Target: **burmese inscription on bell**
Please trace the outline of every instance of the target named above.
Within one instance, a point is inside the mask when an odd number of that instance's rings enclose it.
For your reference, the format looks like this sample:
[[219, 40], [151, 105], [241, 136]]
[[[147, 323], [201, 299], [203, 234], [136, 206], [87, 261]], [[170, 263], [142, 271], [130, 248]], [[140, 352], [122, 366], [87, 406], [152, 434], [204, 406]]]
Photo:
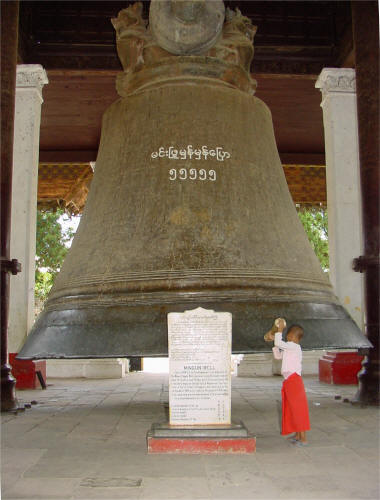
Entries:
[[169, 364], [169, 391], [170, 425], [190, 425], [231, 424], [231, 346], [232, 314], [225, 312], [217, 312], [200, 308], [182, 313], [168, 313]]

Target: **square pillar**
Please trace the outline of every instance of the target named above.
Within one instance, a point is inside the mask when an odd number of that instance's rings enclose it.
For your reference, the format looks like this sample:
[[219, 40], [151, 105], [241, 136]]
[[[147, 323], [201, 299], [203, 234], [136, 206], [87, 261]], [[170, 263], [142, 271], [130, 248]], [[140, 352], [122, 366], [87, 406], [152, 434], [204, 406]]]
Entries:
[[362, 254], [362, 227], [358, 130], [355, 70], [348, 68], [324, 68], [315, 84], [322, 91], [322, 102], [325, 143], [328, 222], [330, 267], [330, 279], [336, 294], [360, 329], [364, 329], [364, 288], [363, 277], [352, 270], [352, 262], [355, 257]]
[[15, 109], [12, 192], [12, 219], [10, 248], [12, 256], [18, 259], [22, 266], [22, 271], [11, 280], [10, 293], [9, 332], [9, 352], [17, 353], [26, 338], [27, 334], [34, 322], [34, 298], [37, 196], [39, 146], [41, 109], [42, 100], [42, 87], [49, 82], [46, 73], [41, 65], [17, 65]]

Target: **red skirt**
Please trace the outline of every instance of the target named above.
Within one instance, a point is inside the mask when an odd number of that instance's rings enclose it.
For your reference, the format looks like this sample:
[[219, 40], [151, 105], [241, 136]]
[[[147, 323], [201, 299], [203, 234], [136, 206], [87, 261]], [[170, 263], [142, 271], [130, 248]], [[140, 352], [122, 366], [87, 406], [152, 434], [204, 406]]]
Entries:
[[282, 429], [281, 434], [286, 435], [295, 432], [310, 431], [310, 426], [308, 404], [302, 378], [296, 373], [294, 373], [284, 381], [282, 388]]

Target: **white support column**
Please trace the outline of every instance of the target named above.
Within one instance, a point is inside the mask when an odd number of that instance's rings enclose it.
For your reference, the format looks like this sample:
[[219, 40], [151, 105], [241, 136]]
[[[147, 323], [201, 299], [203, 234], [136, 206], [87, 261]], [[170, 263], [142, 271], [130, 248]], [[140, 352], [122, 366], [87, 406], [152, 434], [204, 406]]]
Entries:
[[330, 279], [336, 294], [349, 313], [361, 329], [364, 327], [363, 276], [353, 271], [351, 266], [354, 258], [362, 254], [361, 202], [359, 164], [358, 126], [357, 119], [355, 70], [347, 68], [324, 68], [315, 84], [322, 91], [322, 103], [325, 140], [327, 196], [330, 267]]
[[270, 376], [273, 374], [272, 369], [272, 362], [273, 356], [272, 352], [268, 353], [245, 354], [238, 367], [237, 373], [238, 377], [249, 377], [266, 376]]
[[36, 227], [37, 194], [40, 124], [42, 99], [42, 87], [49, 82], [46, 73], [41, 65], [17, 65], [15, 109], [12, 193], [12, 213], [11, 240], [10, 244], [11, 254], [21, 262], [22, 271], [11, 280], [10, 293], [9, 332], [9, 352], [17, 352], [23, 343], [34, 321], [34, 302]]
[[[242, 360], [238, 366], [237, 373], [238, 377], [251, 377], [264, 376], [281, 375], [281, 370], [282, 360], [276, 360], [271, 352], [269, 353], [249, 354], [245, 354]], [[302, 371], [303, 375], [313, 375], [317, 376], [319, 371], [318, 366], [319, 360], [325, 351], [321, 350], [314, 350], [312, 351], [303, 351]]]
[[90, 359], [86, 360], [80, 359], [67, 359], [47, 360], [47, 377], [58, 378], [78, 378], [101, 379], [116, 379], [123, 378], [129, 371], [129, 360], [126, 358], [111, 358], [109, 359]]

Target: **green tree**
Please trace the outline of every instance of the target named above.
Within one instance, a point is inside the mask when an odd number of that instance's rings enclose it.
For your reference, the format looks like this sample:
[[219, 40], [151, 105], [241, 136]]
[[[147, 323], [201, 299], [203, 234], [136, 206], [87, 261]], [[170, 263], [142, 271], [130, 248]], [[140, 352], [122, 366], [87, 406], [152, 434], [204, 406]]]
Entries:
[[61, 225], [58, 220], [64, 213], [62, 209], [54, 211], [37, 210], [36, 245], [36, 261], [35, 284], [35, 292], [36, 300], [41, 303], [45, 300], [53, 284], [55, 276], [59, 271], [68, 250], [66, 244], [70, 242], [73, 236], [73, 232], [71, 229], [63, 230]]
[[320, 207], [304, 207], [298, 206], [297, 209], [298, 214], [310, 242], [320, 262], [322, 267], [325, 271], [329, 270], [328, 232], [328, 217], [326, 208]]

